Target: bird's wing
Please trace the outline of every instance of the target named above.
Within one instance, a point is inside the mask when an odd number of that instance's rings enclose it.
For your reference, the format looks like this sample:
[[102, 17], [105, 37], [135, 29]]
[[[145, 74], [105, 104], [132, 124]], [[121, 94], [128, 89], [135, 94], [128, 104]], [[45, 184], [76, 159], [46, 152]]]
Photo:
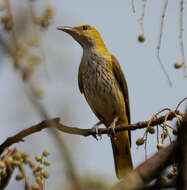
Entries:
[[[119, 63], [116, 58], [112, 55], [111, 54], [112, 62], [113, 72], [117, 81], [119, 84], [123, 94], [125, 102], [126, 108], [126, 112], [129, 124], [131, 123], [130, 112], [130, 107], [129, 100], [128, 89], [126, 80]], [[129, 134], [130, 144], [131, 142], [131, 137], [130, 132], [129, 130]]]
[[80, 92], [83, 93], [84, 92], [83, 89], [82, 74], [82, 70], [83, 60], [82, 58], [80, 65], [79, 64], [78, 78], [78, 84]]

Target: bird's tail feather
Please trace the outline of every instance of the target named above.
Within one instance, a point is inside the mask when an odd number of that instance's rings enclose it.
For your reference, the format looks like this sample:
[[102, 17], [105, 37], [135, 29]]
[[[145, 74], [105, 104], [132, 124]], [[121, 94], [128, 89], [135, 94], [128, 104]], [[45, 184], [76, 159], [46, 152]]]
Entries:
[[113, 151], [115, 166], [116, 174], [119, 179], [120, 179], [127, 173], [131, 170], [132, 170], [133, 166], [131, 156], [130, 147], [129, 136], [128, 131], [124, 131], [116, 134], [115, 137], [111, 137], [111, 140]]

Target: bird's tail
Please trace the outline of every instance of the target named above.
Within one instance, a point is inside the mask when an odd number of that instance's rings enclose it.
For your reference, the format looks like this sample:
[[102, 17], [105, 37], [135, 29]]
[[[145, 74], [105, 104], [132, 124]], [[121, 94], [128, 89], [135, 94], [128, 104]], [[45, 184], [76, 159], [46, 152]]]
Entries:
[[115, 137], [111, 137], [111, 140], [113, 152], [115, 165], [116, 174], [119, 179], [120, 179], [131, 170], [132, 170], [133, 166], [131, 156], [130, 147], [129, 136], [128, 131], [124, 131], [116, 134]]

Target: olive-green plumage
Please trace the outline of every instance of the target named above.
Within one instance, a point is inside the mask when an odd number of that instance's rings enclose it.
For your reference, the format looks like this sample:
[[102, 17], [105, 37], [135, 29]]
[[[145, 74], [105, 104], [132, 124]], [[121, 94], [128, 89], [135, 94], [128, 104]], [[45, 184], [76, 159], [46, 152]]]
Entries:
[[[130, 123], [130, 112], [128, 92], [126, 81], [117, 59], [109, 53], [98, 31], [93, 27], [89, 25], [79, 25], [74, 27], [59, 27], [58, 29], [63, 31], [69, 34], [82, 46], [83, 50], [83, 54], [81, 62], [79, 67], [78, 80], [79, 88], [81, 93], [83, 93], [86, 99], [92, 110], [97, 117], [106, 127], [110, 127], [112, 125], [119, 125], [126, 124]], [[116, 134], [115, 137], [111, 137], [111, 141], [113, 150], [116, 173], [118, 178], [122, 178], [128, 171], [132, 169], [132, 163], [130, 149], [130, 132], [125, 131]]]

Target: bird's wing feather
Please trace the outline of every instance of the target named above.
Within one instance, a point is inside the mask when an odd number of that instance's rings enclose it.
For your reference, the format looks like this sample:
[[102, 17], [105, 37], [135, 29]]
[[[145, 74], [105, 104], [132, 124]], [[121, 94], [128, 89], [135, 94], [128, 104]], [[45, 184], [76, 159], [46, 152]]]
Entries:
[[82, 58], [80, 65], [79, 64], [78, 78], [78, 83], [79, 89], [81, 93], [84, 93], [83, 88], [82, 75], [82, 70], [83, 60]]
[[[125, 102], [126, 108], [126, 112], [128, 119], [129, 125], [131, 121], [130, 114], [130, 107], [129, 100], [128, 89], [126, 80], [119, 63], [116, 58], [112, 55], [111, 54], [112, 62], [113, 72], [117, 81], [118, 82], [123, 94]], [[131, 142], [131, 135], [129, 130], [129, 134], [130, 144]]]

